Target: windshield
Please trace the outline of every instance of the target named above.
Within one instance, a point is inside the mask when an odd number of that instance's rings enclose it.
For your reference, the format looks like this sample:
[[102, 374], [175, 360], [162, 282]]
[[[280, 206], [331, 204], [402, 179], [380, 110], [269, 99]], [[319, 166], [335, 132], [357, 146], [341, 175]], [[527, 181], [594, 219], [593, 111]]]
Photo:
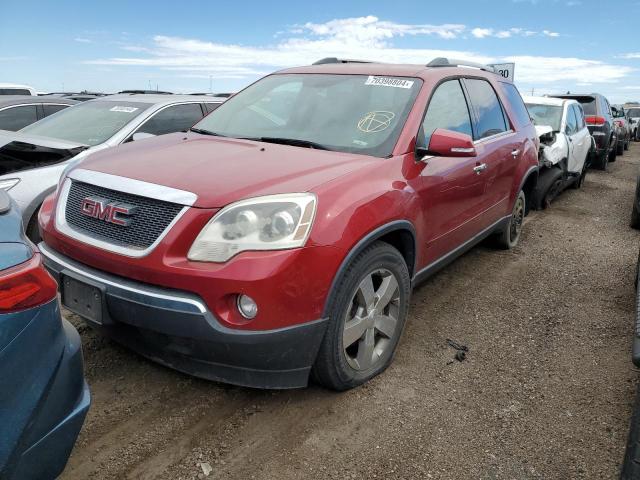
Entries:
[[292, 144], [302, 146], [385, 157], [390, 155], [422, 83], [417, 78], [380, 77], [360, 75], [306, 74], [283, 74], [266, 77], [230, 99], [196, 125], [193, 129], [225, 136]]
[[633, 117], [640, 117], [640, 108], [629, 108], [627, 111], [628, 116]]
[[43, 119], [24, 128], [19, 132], [65, 140], [91, 146], [95, 146], [109, 139], [127, 124], [151, 106], [151, 104], [145, 103], [122, 101], [108, 101], [92, 100], [63, 110]]
[[561, 106], [534, 104], [526, 104], [528, 110], [532, 119], [533, 119], [535, 125], [552, 127], [554, 131], [560, 131], [563, 110]]

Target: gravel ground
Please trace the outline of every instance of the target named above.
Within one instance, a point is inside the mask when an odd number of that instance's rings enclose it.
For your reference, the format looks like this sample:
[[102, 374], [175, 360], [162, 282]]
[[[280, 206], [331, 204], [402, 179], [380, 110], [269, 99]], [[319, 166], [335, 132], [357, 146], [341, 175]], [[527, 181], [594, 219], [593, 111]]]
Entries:
[[[73, 317], [83, 339], [87, 375], [94, 402], [62, 479], [151, 478], [182, 479], [205, 478], [202, 468], [213, 467], [206, 478], [265, 479], [351, 478], [518, 479], [617, 478], [623, 455], [637, 375], [629, 362], [634, 302], [633, 280], [639, 234], [628, 227], [633, 192], [640, 163], [640, 143], [635, 145], [605, 173], [590, 171], [583, 190], [568, 190], [546, 211], [529, 215], [519, 247], [507, 253], [480, 245], [414, 291], [407, 325], [393, 365], [385, 373], [359, 389], [337, 394], [315, 386], [295, 391], [258, 391], [197, 380], [151, 363], [97, 335]], [[466, 362], [452, 362], [455, 352], [447, 343], [448, 338], [469, 346]]]

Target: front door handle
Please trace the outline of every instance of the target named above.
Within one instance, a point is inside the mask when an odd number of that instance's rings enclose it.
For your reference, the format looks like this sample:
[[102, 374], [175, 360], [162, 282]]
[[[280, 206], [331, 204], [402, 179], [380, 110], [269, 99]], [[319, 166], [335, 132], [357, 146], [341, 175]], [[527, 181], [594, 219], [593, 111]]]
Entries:
[[481, 163], [483, 164], [478, 165], [473, 168], [474, 172], [479, 175], [480, 174], [485, 170], [487, 169], [487, 164], [485, 163]]
[[520, 150], [518, 149], [516, 149], [511, 152], [511, 155], [515, 158], [520, 154]]

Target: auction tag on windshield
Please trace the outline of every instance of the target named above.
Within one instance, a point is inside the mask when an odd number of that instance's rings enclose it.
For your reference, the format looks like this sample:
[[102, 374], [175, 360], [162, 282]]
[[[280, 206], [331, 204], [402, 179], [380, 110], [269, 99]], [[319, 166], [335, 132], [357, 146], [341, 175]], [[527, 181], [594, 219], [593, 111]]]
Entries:
[[368, 79], [366, 80], [365, 85], [388, 86], [388, 87], [403, 88], [408, 89], [412, 87], [415, 81], [411, 81], [403, 79], [386, 77], [374, 76], [368, 76]]
[[136, 107], [119, 106], [115, 106], [110, 109], [110, 111], [116, 112], [131, 113], [139, 109]]

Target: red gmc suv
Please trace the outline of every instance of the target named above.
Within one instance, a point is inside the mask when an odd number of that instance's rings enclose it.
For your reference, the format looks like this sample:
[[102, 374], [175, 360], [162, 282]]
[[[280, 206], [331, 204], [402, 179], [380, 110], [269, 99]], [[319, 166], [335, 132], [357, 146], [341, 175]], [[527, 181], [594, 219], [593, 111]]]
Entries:
[[504, 249], [516, 245], [537, 177], [538, 139], [518, 90], [487, 67], [439, 58], [426, 65], [397, 65], [328, 59], [310, 66], [284, 70], [261, 79], [227, 101], [189, 131], [128, 144], [93, 155], [65, 173], [55, 195], [47, 199], [40, 212], [41, 251], [51, 272], [60, 280], [62, 304], [111, 337], [151, 359], [196, 376], [252, 387], [287, 388], [306, 386], [310, 375], [329, 388], [345, 390], [371, 379], [390, 364], [406, 319], [411, 290], [417, 283], [490, 235]]

